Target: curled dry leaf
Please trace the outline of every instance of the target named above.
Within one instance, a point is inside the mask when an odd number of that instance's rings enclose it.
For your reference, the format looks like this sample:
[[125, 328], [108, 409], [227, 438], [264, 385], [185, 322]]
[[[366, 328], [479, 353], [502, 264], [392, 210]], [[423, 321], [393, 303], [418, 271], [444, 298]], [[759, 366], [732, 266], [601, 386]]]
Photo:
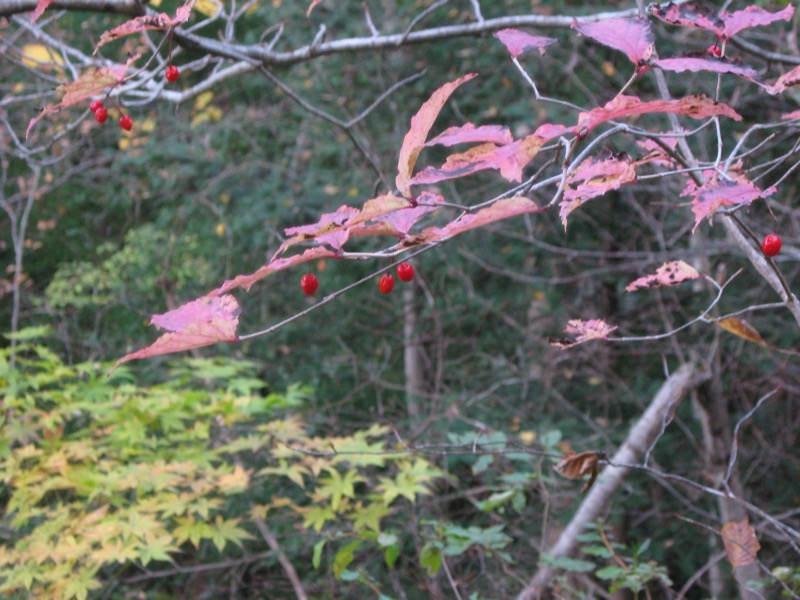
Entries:
[[591, 451], [588, 451], [577, 454], [569, 454], [561, 459], [554, 469], [564, 477], [570, 479], [582, 479], [586, 474], [590, 476], [588, 480], [584, 485], [582, 489], [582, 493], [587, 491], [593, 484], [599, 472], [598, 460], [605, 458], [604, 454]]
[[721, 529], [724, 545], [728, 559], [734, 569], [754, 563], [760, 546], [753, 527], [749, 525], [747, 516], [742, 521], [731, 521], [725, 524]]
[[717, 325], [727, 331], [744, 339], [765, 347], [770, 347], [763, 339], [757, 330], [745, 320], [733, 317], [717, 321]]
[[174, 18], [164, 12], [154, 16], [146, 15], [136, 17], [102, 34], [98, 43], [95, 48], [94, 53], [96, 54], [100, 47], [110, 42], [125, 36], [149, 30], [165, 30], [173, 28], [186, 22], [190, 18], [193, 2], [190, 1], [177, 9]]

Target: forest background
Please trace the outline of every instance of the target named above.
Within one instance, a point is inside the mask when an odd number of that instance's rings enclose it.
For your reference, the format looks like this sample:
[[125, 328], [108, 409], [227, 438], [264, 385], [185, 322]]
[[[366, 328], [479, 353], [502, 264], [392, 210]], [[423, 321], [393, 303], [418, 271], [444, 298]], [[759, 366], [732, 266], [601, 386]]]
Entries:
[[[32, 18], [36, 0], [1, 0], [0, 149], [3, 265], [0, 308], [8, 335], [0, 364], [4, 415], [0, 435], [0, 591], [17, 598], [334, 598], [364, 594], [381, 598], [799, 598], [800, 558], [798, 302], [792, 293], [800, 239], [796, 205], [798, 16], [787, 2], [727, 3], [704, 11], [679, 2], [673, 15], [630, 2], [466, 1], [297, 2], [196, 0], [183, 20], [180, 2], [61, 0]], [[393, 238], [343, 224], [341, 206], [407, 197], [427, 208]], [[121, 357], [148, 347], [160, 334], [149, 320], [185, 339], [198, 298], [213, 308], [206, 322], [235, 328], [185, 350], [111, 367]], [[584, 113], [605, 105], [609, 116], [587, 127], [562, 128], [516, 171], [497, 150], [542, 131], [542, 125], [584, 123]], [[484, 143], [438, 180], [408, 184], [416, 162], [435, 168], [464, 146], [421, 144], [455, 126], [456, 144]], [[205, 296], [239, 274], [257, 273], [278, 256], [304, 256], [235, 292], [236, 311]], [[377, 282], [407, 260], [415, 275], [385, 294]], [[607, 106], [622, 95], [665, 104], [627, 113]], [[152, 27], [103, 40], [101, 34], [144, 14]], [[319, 279], [319, 290], [307, 296], [298, 282], [307, 273]], [[128, 59], [130, 67], [98, 89], [98, 81]], [[89, 109], [89, 98], [104, 100], [108, 122]], [[781, 237], [780, 253], [760, 247], [767, 234]], [[678, 102], [698, 93], [702, 110]], [[176, 82], [163, 77], [170, 64], [181, 70]], [[693, 66], [658, 59], [689, 56]], [[340, 228], [354, 237], [342, 252]], [[469, 124], [499, 127], [469, 134]], [[285, 229], [305, 225], [300, 240]], [[89, 87], [55, 89], [78, 80]], [[413, 130], [423, 138], [409, 151]]]

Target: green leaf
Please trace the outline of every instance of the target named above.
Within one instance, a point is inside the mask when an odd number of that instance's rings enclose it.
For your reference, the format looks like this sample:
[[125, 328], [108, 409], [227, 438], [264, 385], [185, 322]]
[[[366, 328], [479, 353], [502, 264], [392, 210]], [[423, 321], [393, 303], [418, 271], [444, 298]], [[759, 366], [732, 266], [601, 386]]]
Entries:
[[52, 333], [52, 329], [50, 326], [44, 325], [42, 326], [32, 326], [21, 329], [14, 333], [8, 333], [4, 334], [4, 337], [10, 340], [27, 341], [48, 336]]
[[618, 566], [611, 565], [597, 570], [595, 574], [599, 578], [605, 580], [612, 580], [624, 574], [626, 570]]
[[400, 553], [400, 548], [398, 544], [394, 544], [387, 547], [385, 551], [385, 562], [388, 568], [392, 569]]
[[321, 563], [322, 552], [326, 543], [325, 539], [318, 542], [314, 545], [312, 563], [313, 568], [318, 570]]
[[252, 535], [237, 526], [240, 519], [225, 519], [218, 514], [212, 527], [212, 532], [211, 539], [219, 551], [222, 552], [229, 541], [241, 547], [243, 540], [249, 539], [253, 539]]
[[354, 540], [343, 547], [337, 552], [334, 559], [332, 568], [333, 574], [336, 579], [340, 578], [344, 570], [350, 565], [354, 558], [354, 551], [363, 543], [359, 540]]
[[499, 507], [510, 501], [513, 497], [517, 495], [517, 490], [506, 490], [506, 491], [495, 493], [489, 496], [489, 498], [478, 503], [478, 508], [484, 512], [489, 512], [495, 510]]
[[139, 559], [145, 567], [151, 560], [163, 561], [169, 561], [170, 557], [169, 553], [179, 550], [173, 541], [172, 536], [166, 535], [149, 540], [139, 548]]
[[441, 548], [439, 542], [428, 542], [423, 548], [420, 554], [420, 565], [425, 568], [429, 576], [431, 576], [438, 572], [442, 564]]

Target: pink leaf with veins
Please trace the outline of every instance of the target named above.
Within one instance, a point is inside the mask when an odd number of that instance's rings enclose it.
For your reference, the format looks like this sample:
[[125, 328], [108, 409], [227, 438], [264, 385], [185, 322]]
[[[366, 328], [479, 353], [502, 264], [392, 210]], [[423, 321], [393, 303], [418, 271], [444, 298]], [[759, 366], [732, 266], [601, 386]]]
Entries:
[[668, 113], [683, 114], [696, 119], [700, 119], [718, 115], [726, 116], [737, 121], [743, 120], [741, 116], [729, 106], [711, 99], [704, 95], [695, 95], [668, 101], [663, 100], [643, 101], [634, 96], [619, 95], [605, 105], [579, 114], [578, 124], [572, 128], [577, 135], [586, 134], [598, 125], [610, 120], [629, 116], [653, 113]]
[[677, 285], [689, 280], [703, 278], [694, 268], [683, 261], [678, 260], [665, 263], [657, 269], [656, 273], [639, 278], [629, 284], [625, 289], [628, 292], [664, 286], [670, 286]]
[[517, 58], [525, 52], [532, 49], [537, 49], [542, 55], [546, 47], [557, 42], [556, 39], [531, 35], [516, 29], [503, 29], [492, 34], [504, 44], [513, 58]]
[[44, 12], [54, 0], [38, 0], [35, 8], [31, 16], [31, 23], [35, 22]]
[[748, 66], [738, 64], [731, 61], [729, 59], [719, 58], [714, 59], [705, 57], [693, 56], [681, 57], [662, 59], [657, 60], [652, 64], [668, 71], [679, 72], [690, 71], [694, 72], [703, 71], [707, 71], [719, 73], [728, 73], [737, 75], [751, 81], [757, 82], [759, 76], [756, 70]]
[[121, 364], [131, 360], [194, 349], [222, 342], [234, 343], [238, 341], [237, 328], [240, 309], [236, 300], [232, 295], [208, 296], [197, 299], [167, 313], [153, 316], [150, 323], [171, 332], [163, 335], [148, 347], [126, 355], [115, 362], [112, 370]]
[[590, 38], [599, 43], [624, 53], [634, 65], [641, 65], [646, 63], [651, 57], [655, 49], [655, 39], [650, 22], [646, 19], [641, 18], [613, 18], [594, 22], [584, 22], [574, 21], [572, 27], [585, 36]]
[[398, 159], [398, 174], [396, 178], [396, 184], [399, 191], [406, 196], [410, 196], [409, 183], [418, 155], [425, 143], [430, 130], [441, 110], [453, 92], [461, 85], [477, 76], [473, 73], [464, 76], [454, 81], [445, 84], [435, 91], [412, 118], [410, 128], [403, 140]]
[[95, 48], [94, 53], [96, 54], [100, 47], [110, 42], [125, 36], [149, 30], [164, 30], [173, 28], [185, 22], [189, 19], [193, 2], [190, 2], [176, 9], [175, 17], [171, 17], [164, 12], [154, 16], [147, 15], [136, 17], [102, 34], [98, 43]]
[[486, 125], [477, 127], [470, 122], [462, 126], [451, 127], [423, 145], [427, 147], [435, 145], [451, 146], [462, 143], [477, 143], [488, 142], [503, 145], [513, 142], [513, 137], [509, 129], [505, 126], [491, 125]]
[[599, 156], [590, 158], [578, 166], [567, 178], [567, 185], [561, 202], [559, 215], [566, 230], [567, 225], [567, 218], [570, 213], [591, 199], [603, 195], [609, 191], [618, 189], [622, 185], [636, 180], [636, 169], [630, 157], [623, 153], [619, 156], [612, 156], [610, 152], [603, 152]]
[[777, 190], [774, 186], [765, 190], [761, 190], [741, 175], [737, 181], [710, 179], [703, 185], [699, 187], [691, 179], [681, 194], [683, 196], [692, 196], [692, 210], [695, 215], [695, 225], [692, 229], [693, 233], [704, 218], [710, 218], [719, 209], [727, 206], [744, 205], [750, 205], [754, 200], [772, 195]]
[[429, 227], [419, 234], [405, 239], [402, 244], [406, 247], [432, 243], [455, 236], [470, 230], [484, 226], [497, 221], [528, 213], [541, 212], [545, 210], [536, 205], [531, 199], [521, 196], [498, 200], [490, 206], [479, 210], [473, 213], [464, 214], [454, 221], [442, 228], [436, 227]]
[[604, 340], [612, 332], [617, 329], [617, 326], [612, 326], [600, 319], [594, 319], [586, 321], [576, 319], [569, 321], [565, 330], [567, 334], [574, 336], [574, 339], [559, 339], [549, 338], [549, 344], [560, 349], [567, 349], [592, 340]]
[[113, 87], [123, 82], [126, 72], [130, 67], [141, 55], [137, 53], [129, 57], [125, 65], [115, 65], [108, 67], [94, 67], [82, 72], [77, 80], [58, 86], [57, 90], [63, 93], [61, 101], [53, 105], [47, 105], [37, 116], [30, 120], [26, 133], [26, 139], [35, 124], [47, 115], [58, 113], [63, 109], [80, 103], [84, 103], [93, 96], [101, 94], [108, 88]]
[[335, 258], [339, 256], [338, 253], [323, 246], [316, 247], [307, 249], [301, 254], [283, 258], [275, 258], [269, 263], [261, 267], [256, 271], [248, 275], [238, 275], [234, 279], [225, 281], [223, 285], [209, 293], [207, 296], [218, 296], [242, 286], [246, 291], [256, 282], [267, 277], [272, 274], [295, 265], [306, 263], [314, 260], [328, 258]]

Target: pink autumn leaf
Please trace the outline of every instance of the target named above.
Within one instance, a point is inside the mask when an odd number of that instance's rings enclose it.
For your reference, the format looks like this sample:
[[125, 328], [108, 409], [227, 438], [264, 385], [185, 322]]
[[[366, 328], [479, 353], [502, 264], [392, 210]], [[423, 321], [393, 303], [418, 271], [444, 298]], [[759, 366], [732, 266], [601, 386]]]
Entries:
[[567, 133], [571, 130], [563, 125], [543, 124], [534, 133], [514, 142], [499, 147], [494, 144], [488, 143], [473, 147], [464, 152], [450, 155], [440, 168], [429, 167], [420, 172], [409, 181], [409, 185], [420, 184], [429, 184], [470, 175], [482, 170], [495, 169], [500, 171], [501, 176], [510, 181], [521, 182], [524, 167], [534, 159], [543, 145], [551, 139]]
[[542, 212], [544, 209], [537, 206], [535, 202], [523, 196], [518, 196], [499, 200], [490, 206], [468, 214], [463, 215], [443, 228], [429, 227], [420, 234], [410, 237], [403, 241], [403, 245], [407, 247], [435, 242], [453, 237], [470, 230], [482, 227], [494, 222], [529, 213]]
[[513, 137], [509, 129], [505, 126], [491, 125], [486, 125], [477, 127], [469, 122], [463, 126], [451, 127], [423, 145], [427, 147], [436, 145], [451, 146], [462, 143], [483, 143], [488, 142], [500, 145], [504, 145], [513, 142]]
[[796, 110], [789, 113], [785, 113], [781, 115], [781, 119], [786, 120], [791, 120], [800, 119], [800, 110]]
[[559, 339], [549, 338], [549, 344], [560, 349], [567, 349], [592, 340], [604, 340], [612, 332], [617, 329], [617, 326], [612, 326], [600, 319], [593, 319], [588, 321], [578, 320], [570, 320], [565, 330], [567, 334], [573, 337], [573, 339]]
[[629, 284], [625, 289], [628, 292], [664, 286], [670, 286], [677, 285], [689, 280], [703, 278], [693, 267], [682, 261], [677, 260], [665, 263], [657, 269], [656, 273], [639, 278]]
[[430, 130], [441, 110], [453, 92], [461, 85], [477, 76], [473, 73], [464, 76], [454, 81], [445, 84], [435, 91], [432, 95], [420, 108], [411, 121], [410, 129], [405, 136], [399, 153], [398, 166], [398, 174], [396, 178], [396, 186], [403, 195], [410, 196], [409, 183], [417, 158], [427, 139]]
[[655, 39], [650, 22], [646, 19], [640, 18], [613, 18], [594, 22], [573, 22], [572, 27], [585, 36], [590, 38], [599, 43], [624, 53], [634, 65], [643, 65], [650, 59], [655, 49]]
[[26, 139], [35, 124], [47, 115], [57, 113], [64, 109], [77, 104], [88, 104], [87, 100], [93, 96], [101, 94], [108, 88], [113, 87], [123, 82], [126, 72], [141, 55], [137, 53], [129, 57], [125, 65], [113, 65], [109, 67], [96, 67], [88, 69], [82, 72], [77, 80], [57, 87], [57, 91], [63, 94], [61, 99], [58, 103], [46, 106], [37, 116], [30, 120], [26, 133]]
[[682, 4], [678, 5], [670, 3], [665, 6], [658, 3], [653, 3], [647, 8], [655, 17], [668, 24], [684, 27], [697, 28], [709, 31], [716, 33], [718, 37], [722, 37], [722, 32], [724, 28], [724, 24], [714, 11], [706, 7], [701, 7], [691, 4]]
[[662, 100], [644, 101], [634, 96], [619, 95], [605, 105], [579, 114], [578, 125], [572, 128], [575, 133], [584, 135], [600, 124], [611, 120], [629, 116], [653, 113], [667, 113], [682, 114], [698, 119], [721, 115], [739, 121], [743, 118], [728, 105], [721, 103], [701, 94], [668, 101]]
[[[665, 166], [674, 167], [676, 164], [674, 159], [661, 144], [657, 143], [655, 139], [647, 138], [647, 139], [636, 141], [637, 145], [645, 151], [644, 155], [636, 161], [637, 165], [649, 163], [661, 164]], [[677, 137], [660, 137], [659, 141], [669, 149], [674, 151], [678, 141]]]
[[759, 76], [756, 70], [748, 66], [738, 64], [728, 59], [722, 58], [712, 58], [696, 56], [688, 56], [655, 60], [654, 65], [668, 71], [677, 72], [689, 71], [693, 72], [706, 71], [720, 73], [728, 73], [736, 75], [751, 81], [757, 82]]
[[115, 362], [112, 369], [131, 360], [194, 349], [222, 342], [234, 343], [238, 341], [237, 329], [240, 310], [238, 303], [232, 295], [223, 295], [214, 297], [206, 296], [193, 301], [165, 314], [152, 316], [151, 323], [170, 332], [160, 337], [148, 347], [126, 355]]
[[31, 23], [35, 22], [44, 12], [54, 0], [38, 0], [35, 8], [31, 16]]
[[731, 14], [724, 12], [721, 16], [724, 23], [723, 35], [727, 38], [730, 38], [740, 31], [751, 27], [768, 25], [779, 20], [789, 21], [792, 17], [794, 13], [794, 7], [790, 4], [781, 11], [775, 13], [771, 13], [757, 6], [749, 6], [742, 10], [736, 11]]
[[303, 253], [284, 258], [276, 258], [249, 275], [239, 275], [232, 279], [224, 282], [223, 285], [209, 293], [208, 296], [219, 296], [239, 287], [249, 290], [253, 284], [275, 273], [296, 265], [306, 263], [314, 260], [339, 257], [338, 253], [323, 246], [319, 246], [306, 249]]
[[190, 16], [193, 3], [193, 0], [186, 4], [178, 8], [174, 17], [170, 17], [167, 13], [161, 13], [157, 15], [147, 15], [136, 17], [102, 34], [98, 43], [94, 49], [95, 55], [101, 46], [125, 36], [149, 30], [165, 30], [170, 29], [187, 22]]
[[715, 33], [720, 38], [730, 38], [742, 30], [752, 27], [768, 25], [779, 20], [790, 20], [795, 11], [791, 5], [776, 13], [771, 13], [757, 6], [751, 6], [733, 13], [723, 11], [718, 14], [708, 8], [690, 4], [684, 4], [680, 5], [670, 4], [665, 7], [655, 3], [650, 6], [651, 13], [659, 19], [667, 23], [678, 26], [698, 28]]
[[504, 44], [513, 58], [517, 58], [525, 52], [532, 49], [537, 49], [542, 55], [546, 47], [557, 42], [557, 40], [552, 38], [531, 35], [515, 29], [504, 29], [494, 33], [494, 36]]
[[334, 213], [324, 213], [318, 222], [307, 225], [293, 227], [285, 229], [285, 235], [290, 236], [288, 240], [282, 244], [277, 253], [281, 253], [291, 246], [304, 241], [314, 240], [318, 244], [327, 244], [340, 252], [343, 244], [348, 240], [348, 230], [346, 226], [350, 220], [360, 213], [358, 209], [342, 205]]
[[747, 206], [757, 199], [769, 196], [777, 191], [774, 186], [763, 191], [747, 180], [736, 181], [709, 179], [705, 184], [699, 187], [691, 179], [681, 195], [692, 197], [692, 210], [695, 215], [694, 231], [704, 218], [709, 218], [721, 208], [738, 205]]
[[798, 66], [779, 77], [775, 84], [769, 85], [765, 85], [764, 87], [768, 93], [775, 95], [781, 93], [790, 87], [800, 85], [800, 66]]
[[380, 222], [390, 226], [393, 231], [402, 236], [407, 235], [411, 229], [424, 215], [437, 210], [439, 204], [443, 203], [444, 199], [442, 196], [425, 191], [416, 198], [416, 206], [393, 211], [377, 219]]
[[428, 167], [415, 175], [408, 183], [412, 185], [421, 184], [429, 184], [470, 175], [482, 170], [491, 169], [497, 169], [504, 178], [510, 181], [521, 182], [523, 167], [536, 155], [543, 144], [543, 140], [531, 140], [523, 144], [523, 139], [504, 146], [499, 146], [489, 143], [476, 146], [464, 152], [450, 155], [441, 168]]
[[568, 215], [577, 208], [589, 200], [602, 195], [611, 190], [617, 190], [621, 185], [636, 181], [636, 169], [630, 157], [623, 153], [619, 156], [612, 156], [610, 152], [604, 152], [599, 156], [590, 158], [578, 166], [567, 178], [567, 185], [561, 202], [559, 215], [566, 230]]

